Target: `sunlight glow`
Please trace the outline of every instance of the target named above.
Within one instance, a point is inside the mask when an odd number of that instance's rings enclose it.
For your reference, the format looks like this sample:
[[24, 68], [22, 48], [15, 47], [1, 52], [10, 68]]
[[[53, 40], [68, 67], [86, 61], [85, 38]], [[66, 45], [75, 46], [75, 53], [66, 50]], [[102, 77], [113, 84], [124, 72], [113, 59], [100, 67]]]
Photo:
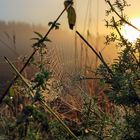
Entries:
[[[121, 31], [123, 36], [125, 36], [123, 37], [127, 39], [131, 42], [137, 41], [136, 40], [139, 36], [140, 38], [140, 32], [135, 29], [132, 27], [126, 24], [127, 25], [124, 25]], [[133, 24], [135, 26], [140, 29], [140, 18], [135, 18], [130, 20], [131, 24]]]

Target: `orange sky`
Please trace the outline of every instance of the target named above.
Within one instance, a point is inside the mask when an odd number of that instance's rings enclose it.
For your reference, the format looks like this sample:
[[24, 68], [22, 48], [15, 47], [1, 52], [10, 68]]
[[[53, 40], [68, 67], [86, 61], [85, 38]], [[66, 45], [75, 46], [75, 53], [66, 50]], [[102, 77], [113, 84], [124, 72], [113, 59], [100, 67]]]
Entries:
[[[47, 23], [54, 20], [64, 7], [63, 2], [65, 1], [63, 0], [0, 0], [0, 20], [13, 21], [22, 21], [31, 23], [36, 24], [41, 24], [47, 26]], [[101, 33], [101, 35], [105, 28], [104, 27], [105, 21], [104, 23], [105, 15], [105, 10], [107, 6], [103, 0], [92, 0], [91, 9], [91, 28], [90, 26], [92, 32], [96, 32], [97, 18], [97, 1], [98, 1], [99, 5], [99, 33]], [[90, 0], [74, 0], [76, 4], [77, 12], [77, 27], [82, 33], [83, 31], [85, 21], [86, 11], [88, 5], [88, 1]], [[130, 3], [131, 3], [131, 7], [128, 8], [127, 11], [129, 17], [140, 17], [139, 7], [140, 3], [140, 0], [127, 0], [129, 4]], [[61, 25], [62, 25], [61, 28], [65, 29], [69, 26], [66, 24], [65, 24], [67, 19], [66, 18], [66, 14], [64, 14], [60, 21]], [[112, 3], [115, 0], [111, 0]]]

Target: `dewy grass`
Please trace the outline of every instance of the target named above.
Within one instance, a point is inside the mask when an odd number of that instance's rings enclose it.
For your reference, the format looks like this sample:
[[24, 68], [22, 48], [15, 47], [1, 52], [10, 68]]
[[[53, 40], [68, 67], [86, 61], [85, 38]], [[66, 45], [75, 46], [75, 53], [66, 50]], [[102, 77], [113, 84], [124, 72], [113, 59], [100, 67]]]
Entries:
[[[45, 100], [44, 102], [41, 98], [39, 101], [40, 101], [43, 107], [47, 108], [47, 109], [50, 113], [52, 115], [56, 118], [66, 131], [76, 140], [78, 140], [78, 139], [75, 135], [67, 126], [60, 118], [47, 104], [46, 102], [45, 104]], [[33, 94], [32, 96], [31, 94], [32, 98], [34, 94], [35, 96], [34, 92], [31, 87], [30, 84], [29, 85], [23, 76], [22, 76], [10, 61], [10, 60], [5, 57], [5, 59], [15, 72], [21, 79]]]

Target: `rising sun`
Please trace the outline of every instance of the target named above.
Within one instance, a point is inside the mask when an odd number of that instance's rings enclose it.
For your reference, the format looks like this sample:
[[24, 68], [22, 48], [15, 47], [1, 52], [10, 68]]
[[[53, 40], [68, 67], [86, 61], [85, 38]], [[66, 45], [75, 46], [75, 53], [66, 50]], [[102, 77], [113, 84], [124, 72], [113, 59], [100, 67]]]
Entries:
[[[126, 25], [123, 26], [121, 30], [121, 32], [124, 37], [125, 38], [129, 40], [131, 42], [137, 41], [136, 40], [139, 36], [140, 38], [140, 32], [135, 29], [132, 27], [126, 24]], [[132, 24], [138, 28], [140, 29], [140, 18], [135, 18], [130, 20], [131, 24]]]

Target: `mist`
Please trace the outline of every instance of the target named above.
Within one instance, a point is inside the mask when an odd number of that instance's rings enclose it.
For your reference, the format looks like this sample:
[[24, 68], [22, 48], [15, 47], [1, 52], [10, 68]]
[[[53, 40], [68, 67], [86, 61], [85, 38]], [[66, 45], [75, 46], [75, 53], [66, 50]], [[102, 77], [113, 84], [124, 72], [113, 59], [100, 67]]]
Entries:
[[[5, 56], [11, 60], [11, 62], [17, 66], [17, 62], [20, 61], [22, 64], [21, 60], [26, 56], [28, 58], [32, 52], [33, 51], [32, 44], [35, 42], [30, 38], [36, 37], [34, 31], [41, 33], [43, 36], [47, 32], [48, 28], [40, 25], [33, 25], [21, 22], [8, 22], [0, 21], [0, 84], [3, 88], [11, 78], [15, 75], [8, 64], [5, 62], [4, 57]], [[87, 46], [83, 43], [81, 39], [76, 36], [75, 32], [70, 30], [62, 30], [60, 25], [60, 30], [53, 30], [51, 33], [48, 37], [51, 41], [52, 42], [47, 43], [46, 47], [48, 48], [48, 55], [53, 51], [49, 51], [49, 50], [53, 50], [55, 58], [53, 58], [56, 63], [57, 63], [56, 70], [57, 71], [64, 71], [70, 73], [74, 71], [75, 63], [75, 59], [78, 66], [76, 66], [80, 68], [81, 62], [83, 67], [84, 67], [86, 59], [87, 59], [84, 52], [82, 57], [81, 54], [81, 46], [82, 44], [84, 50], [85, 50]], [[97, 42], [97, 38], [95, 37], [91, 34], [89, 40], [89, 41], [93, 47], [98, 48], [98, 51], [101, 51], [103, 55], [107, 62], [112, 63], [113, 59], [117, 57], [117, 52], [114, 46], [105, 46], [104, 41], [105, 43], [105, 39], [103, 34], [98, 37], [98, 45]], [[93, 64], [94, 65], [96, 57], [90, 49], [88, 49], [88, 54], [89, 64]], [[77, 58], [73, 58], [75, 57], [75, 43], [77, 44]], [[29, 73], [27, 77], [27, 78], [31, 78], [30, 72], [27, 73]], [[77, 37], [77, 41], [75, 42], [75, 37]], [[83, 60], [80, 59], [82, 58]]]

